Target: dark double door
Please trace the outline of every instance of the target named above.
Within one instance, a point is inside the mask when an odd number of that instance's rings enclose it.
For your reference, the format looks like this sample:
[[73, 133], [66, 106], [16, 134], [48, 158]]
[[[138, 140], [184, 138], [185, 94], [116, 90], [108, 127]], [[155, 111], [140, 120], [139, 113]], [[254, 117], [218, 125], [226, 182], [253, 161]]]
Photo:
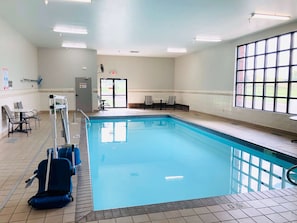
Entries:
[[100, 81], [100, 92], [101, 100], [105, 100], [105, 107], [116, 108], [127, 108], [127, 79], [105, 78], [107, 79], [101, 78]]

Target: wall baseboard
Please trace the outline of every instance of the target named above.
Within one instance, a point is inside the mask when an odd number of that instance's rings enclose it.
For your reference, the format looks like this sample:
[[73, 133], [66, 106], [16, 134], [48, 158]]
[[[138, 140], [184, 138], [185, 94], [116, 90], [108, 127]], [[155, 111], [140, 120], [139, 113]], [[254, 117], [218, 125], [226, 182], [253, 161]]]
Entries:
[[[129, 103], [128, 106], [128, 108], [142, 109], [146, 108], [144, 106], [144, 103]], [[188, 111], [190, 110], [190, 106], [189, 105], [179, 104], [175, 104], [175, 109], [178, 110]], [[166, 108], [165, 108], [165, 104], [162, 104], [162, 107], [160, 103], [154, 103], [154, 106], [153, 104], [152, 109], [158, 109], [162, 108], [163, 109], [168, 109]], [[173, 109], [172, 105], [170, 108], [171, 109]]]

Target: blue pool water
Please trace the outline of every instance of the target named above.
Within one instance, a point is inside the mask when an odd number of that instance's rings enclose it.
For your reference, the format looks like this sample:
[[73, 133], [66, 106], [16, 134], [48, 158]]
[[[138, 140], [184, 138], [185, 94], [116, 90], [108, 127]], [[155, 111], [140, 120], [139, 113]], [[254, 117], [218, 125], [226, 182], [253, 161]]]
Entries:
[[165, 117], [143, 117], [91, 119], [91, 124], [88, 128], [88, 140], [94, 210], [102, 210], [184, 200], [255, 191], [261, 191], [270, 189], [291, 187], [285, 176], [286, 170], [294, 164], [277, 158], [275, 154], [264, 148], [264, 152], [250, 148], [246, 145], [218, 135], [171, 117]]

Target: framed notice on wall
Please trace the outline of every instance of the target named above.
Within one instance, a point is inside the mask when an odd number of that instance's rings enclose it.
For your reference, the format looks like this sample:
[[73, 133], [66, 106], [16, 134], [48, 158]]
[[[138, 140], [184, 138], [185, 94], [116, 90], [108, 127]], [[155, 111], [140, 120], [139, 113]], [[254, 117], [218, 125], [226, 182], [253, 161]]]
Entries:
[[2, 78], [1, 76], [2, 82], [2, 89], [4, 90], [8, 90], [9, 88], [8, 73], [8, 69], [6, 68], [2, 68], [1, 72], [2, 74]]

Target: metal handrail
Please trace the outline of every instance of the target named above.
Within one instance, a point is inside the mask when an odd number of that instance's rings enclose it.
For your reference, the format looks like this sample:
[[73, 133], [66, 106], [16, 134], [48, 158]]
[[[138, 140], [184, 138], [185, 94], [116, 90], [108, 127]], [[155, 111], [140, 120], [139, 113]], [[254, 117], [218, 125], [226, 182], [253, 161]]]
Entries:
[[77, 111], [79, 111], [88, 121], [89, 123], [90, 121], [90, 120], [88, 116], [84, 113], [82, 109], [77, 109]]
[[290, 167], [287, 172], [286, 175], [287, 178], [290, 183], [296, 186], [297, 186], [297, 183], [292, 180], [290, 176], [290, 172], [296, 168], [297, 168], [297, 165], [293, 165], [295, 166]]

